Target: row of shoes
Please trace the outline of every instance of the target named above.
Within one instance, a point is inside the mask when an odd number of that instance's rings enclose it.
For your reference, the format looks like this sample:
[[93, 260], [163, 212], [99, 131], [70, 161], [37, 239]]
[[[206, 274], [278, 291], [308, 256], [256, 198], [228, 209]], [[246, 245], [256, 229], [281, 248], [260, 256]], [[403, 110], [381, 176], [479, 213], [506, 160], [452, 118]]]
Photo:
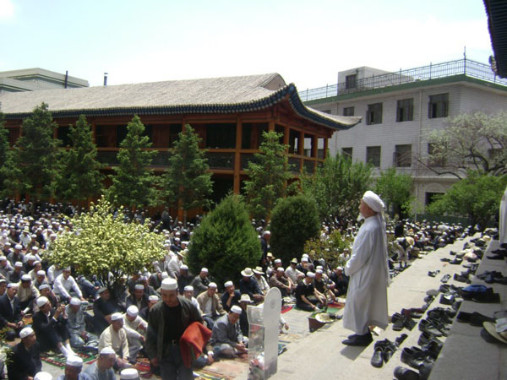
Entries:
[[497, 283], [505, 285], [507, 284], [507, 277], [502, 274], [501, 272], [495, 271], [485, 271], [485, 272], [476, 276], [478, 278], [483, 280], [487, 283]]
[[399, 347], [407, 337], [407, 334], [402, 334], [394, 340], [396, 342], [392, 342], [388, 339], [386, 339], [375, 342], [374, 347], [374, 351], [373, 355], [371, 359], [371, 365], [377, 368], [382, 368], [383, 364], [388, 362]]

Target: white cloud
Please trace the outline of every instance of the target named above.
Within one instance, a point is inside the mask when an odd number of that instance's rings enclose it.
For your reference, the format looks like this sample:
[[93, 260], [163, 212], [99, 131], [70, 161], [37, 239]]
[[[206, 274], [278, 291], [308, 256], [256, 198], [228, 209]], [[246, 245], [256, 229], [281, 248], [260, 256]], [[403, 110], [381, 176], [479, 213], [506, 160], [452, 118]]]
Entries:
[[8, 20], [14, 17], [14, 6], [12, 2], [12, 0], [0, 0], [0, 21], [4, 20]]

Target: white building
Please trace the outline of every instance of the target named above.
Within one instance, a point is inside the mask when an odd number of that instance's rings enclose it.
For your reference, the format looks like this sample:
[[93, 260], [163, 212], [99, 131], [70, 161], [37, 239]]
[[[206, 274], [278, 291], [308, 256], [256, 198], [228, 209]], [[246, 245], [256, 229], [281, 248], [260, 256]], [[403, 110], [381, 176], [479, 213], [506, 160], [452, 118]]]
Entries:
[[65, 88], [72, 88], [89, 87], [89, 83], [86, 80], [64, 74], [59, 73], [39, 68], [33, 68], [29, 69], [25, 69], [0, 72], [0, 94], [3, 92], [12, 92], [31, 91], [52, 89]]
[[338, 85], [300, 92], [300, 96], [308, 106], [328, 113], [349, 116], [362, 116], [362, 121], [353, 128], [335, 133], [329, 143], [329, 151], [332, 156], [338, 152], [349, 154], [355, 160], [372, 163], [377, 169], [375, 174], [394, 166], [401, 172], [412, 174], [414, 181], [414, 192], [418, 205], [426, 205], [435, 193], [442, 193], [457, 180], [454, 176], [438, 176], [419, 163], [431, 147], [426, 137], [431, 130], [443, 128], [448, 118], [461, 114], [479, 111], [491, 114], [507, 109], [507, 80], [496, 77], [489, 66], [466, 59], [391, 73], [367, 67], [362, 67], [338, 73]]

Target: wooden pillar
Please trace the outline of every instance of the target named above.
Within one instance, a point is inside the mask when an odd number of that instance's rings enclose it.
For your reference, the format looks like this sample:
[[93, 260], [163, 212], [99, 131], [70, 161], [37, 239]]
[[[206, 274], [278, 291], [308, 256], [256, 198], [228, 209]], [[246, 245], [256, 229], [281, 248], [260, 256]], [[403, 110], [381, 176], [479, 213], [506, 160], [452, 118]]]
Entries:
[[305, 136], [304, 131], [301, 131], [300, 134], [299, 145], [298, 150], [298, 154], [301, 155], [302, 158], [300, 158], [300, 166], [299, 171], [301, 172], [303, 168], [304, 162], [304, 134]]
[[269, 120], [268, 131], [275, 131], [275, 122], [276, 121], [272, 120], [270, 122]]
[[240, 194], [240, 184], [241, 180], [240, 176], [241, 164], [241, 155], [240, 151], [242, 147], [242, 123], [241, 118], [238, 117], [236, 124], [236, 141], [235, 145], [234, 164], [233, 187], [234, 194]]

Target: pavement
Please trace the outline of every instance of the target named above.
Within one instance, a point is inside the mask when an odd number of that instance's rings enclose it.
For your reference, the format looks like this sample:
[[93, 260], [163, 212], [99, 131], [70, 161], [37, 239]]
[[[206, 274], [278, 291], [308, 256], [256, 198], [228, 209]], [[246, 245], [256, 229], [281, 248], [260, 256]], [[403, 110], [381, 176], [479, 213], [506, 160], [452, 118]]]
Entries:
[[[309, 330], [308, 317], [310, 313], [294, 309], [282, 315], [290, 326], [289, 331], [280, 335], [279, 339], [287, 344], [287, 351], [278, 357], [278, 372], [270, 378], [274, 380], [323, 379], [327, 378], [358, 379], [393, 379], [394, 368], [401, 365], [407, 367], [400, 359], [402, 348], [416, 345], [420, 332], [416, 326], [411, 332], [405, 329], [399, 332], [393, 331], [391, 323], [386, 330], [375, 329], [378, 334], [374, 340], [388, 339], [392, 341], [402, 333], [409, 335], [390, 360], [381, 369], [371, 366], [370, 361], [373, 354], [373, 343], [366, 347], [354, 347], [346, 346], [341, 343], [352, 332], [343, 328], [341, 321], [330, 323], [312, 333]], [[454, 321], [451, 330], [432, 372], [430, 380], [448, 379], [473, 380], [481, 378], [490, 380], [507, 379], [507, 345], [487, 343], [480, 336], [480, 328]], [[428, 253], [415, 260], [410, 267], [396, 276], [388, 290], [388, 310], [390, 315], [404, 308], [422, 307], [428, 289], [440, 289], [442, 275], [450, 274], [452, 279], [447, 283], [465, 287], [466, 284], [453, 280], [452, 276], [464, 270], [463, 265], [452, 265], [439, 259], [446, 257], [452, 258], [450, 251], [460, 251], [470, 238], [458, 240], [453, 244]], [[222, 360], [204, 368], [212, 373], [220, 374], [229, 379], [248, 379], [248, 360], [235, 360]], [[500, 293], [501, 304], [479, 304], [464, 300], [461, 310], [476, 311], [492, 316], [493, 312], [507, 308], [507, 285], [485, 284], [493, 287], [495, 292]], [[497, 270], [507, 275], [507, 261], [492, 261], [485, 258], [481, 263], [476, 273], [482, 273], [486, 270]], [[54, 379], [64, 372], [54, 366], [43, 363], [43, 370], [52, 373]], [[492, 241], [485, 256], [498, 247], [498, 242]], [[436, 277], [428, 277], [428, 271], [441, 271]], [[438, 296], [428, 309], [440, 306]], [[472, 283], [485, 283], [475, 278]]]

